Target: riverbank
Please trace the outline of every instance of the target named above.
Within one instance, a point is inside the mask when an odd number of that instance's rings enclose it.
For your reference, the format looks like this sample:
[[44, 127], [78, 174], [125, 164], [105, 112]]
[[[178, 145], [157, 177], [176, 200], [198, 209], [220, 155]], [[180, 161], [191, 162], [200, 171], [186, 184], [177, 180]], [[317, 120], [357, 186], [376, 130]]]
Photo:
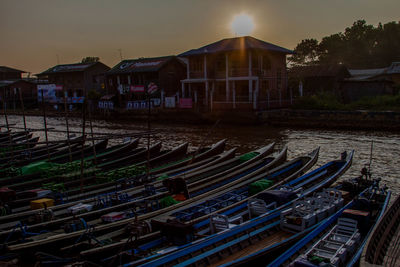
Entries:
[[[388, 111], [368, 111], [364, 110], [354, 111], [301, 110], [286, 109], [252, 112], [245, 112], [231, 111], [202, 113], [189, 110], [166, 110], [156, 109], [151, 111], [150, 117], [152, 122], [171, 124], [185, 124], [194, 125], [203, 124], [208, 125], [220, 120], [220, 124], [235, 125], [260, 125], [264, 124], [276, 127], [311, 129], [356, 130], [390, 131], [395, 132], [400, 131], [400, 112]], [[130, 122], [134, 121], [143, 122], [148, 120], [148, 110], [128, 111], [120, 111], [119, 110], [102, 113], [93, 113], [93, 119], [102, 119], [106, 121]], [[25, 111], [26, 116], [43, 116], [43, 112], [37, 109]], [[62, 112], [47, 110], [45, 116], [52, 117], [57, 117], [64, 116]], [[69, 113], [69, 117], [82, 117], [81, 113], [77, 111]], [[6, 113], [12, 115], [22, 115], [21, 111], [16, 110]]]

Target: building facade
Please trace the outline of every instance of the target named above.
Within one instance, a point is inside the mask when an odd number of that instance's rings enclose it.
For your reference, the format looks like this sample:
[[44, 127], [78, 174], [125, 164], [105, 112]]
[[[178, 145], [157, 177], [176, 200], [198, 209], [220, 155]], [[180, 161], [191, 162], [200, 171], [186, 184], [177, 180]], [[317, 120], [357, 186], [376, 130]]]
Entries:
[[107, 72], [107, 94], [113, 94], [117, 95], [118, 103], [122, 108], [128, 101], [141, 100], [145, 100], [147, 96], [146, 92], [150, 85], [153, 86], [155, 92], [151, 95], [158, 97], [161, 101], [166, 97], [176, 96], [180, 88], [180, 80], [185, 79], [186, 69], [184, 62], [179, 59], [175, 56], [164, 56], [166, 57], [144, 58], [125, 60], [122, 61]]
[[67, 94], [69, 101], [75, 102], [71, 98], [82, 100], [91, 90], [101, 92], [105, 87], [105, 73], [111, 68], [100, 62], [92, 62], [90, 63], [64, 64], [55, 66], [41, 73], [36, 75], [39, 79], [48, 81], [44, 84], [39, 84], [37, 89], [43, 88], [44, 92], [49, 93], [48, 99], [52, 99], [51, 102], [57, 102], [62, 101], [63, 95]]
[[290, 96], [287, 87], [286, 55], [293, 51], [250, 37], [242, 37], [225, 39], [199, 48], [190, 50], [178, 56], [186, 58], [188, 62], [186, 72], [187, 78], [181, 81], [181, 98], [192, 98], [194, 103], [199, 109], [212, 110], [230, 110], [234, 109], [251, 110], [260, 110], [284, 106]]

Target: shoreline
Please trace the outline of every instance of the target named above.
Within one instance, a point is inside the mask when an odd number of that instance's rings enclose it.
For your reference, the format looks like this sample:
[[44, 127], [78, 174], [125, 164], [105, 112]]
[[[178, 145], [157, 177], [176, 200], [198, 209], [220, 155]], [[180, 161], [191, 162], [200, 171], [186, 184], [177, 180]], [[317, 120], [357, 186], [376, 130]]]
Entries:
[[[209, 125], [214, 123], [219, 120], [220, 124], [231, 125], [267, 125], [279, 128], [308, 129], [343, 130], [362, 131], [375, 131], [396, 132], [400, 132], [400, 112], [386, 111], [369, 111], [365, 110], [353, 111], [306, 110], [283, 109], [275, 110], [252, 112], [234, 112], [230, 111], [201, 113], [187, 110], [167, 110], [152, 110], [151, 115], [151, 122], [163, 124], [200, 124]], [[120, 111], [116, 110], [108, 113], [92, 113], [92, 119], [99, 120], [124, 122], [134, 120], [140, 122], [146, 122], [148, 118], [147, 111]], [[43, 116], [43, 111], [37, 110], [25, 110], [25, 116]], [[63, 112], [46, 110], [46, 117], [64, 117]], [[22, 111], [17, 110], [13, 111], [8, 111], [6, 115], [11, 115], [22, 116]], [[80, 118], [82, 113], [75, 111], [68, 114], [69, 117]], [[4, 116], [4, 112], [0, 112], [1, 116]]]

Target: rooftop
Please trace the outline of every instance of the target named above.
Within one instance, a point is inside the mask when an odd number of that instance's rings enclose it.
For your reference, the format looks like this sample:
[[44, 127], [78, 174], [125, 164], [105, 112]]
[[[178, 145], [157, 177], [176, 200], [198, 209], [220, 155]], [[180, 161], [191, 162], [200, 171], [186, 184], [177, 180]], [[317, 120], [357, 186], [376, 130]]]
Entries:
[[102, 64], [104, 63], [98, 62], [92, 62], [90, 63], [81, 63], [65, 64], [57, 65], [53, 67], [52, 67], [45, 71], [39, 74], [39, 75], [55, 73], [77, 72], [85, 71], [87, 69], [98, 63]]
[[165, 64], [171, 60], [176, 59], [177, 59], [176, 56], [163, 56], [165, 57], [143, 58], [123, 60], [115, 66], [109, 71], [108, 72], [109, 74], [118, 73], [145, 72], [152, 72], [157, 71], [162, 68]]
[[5, 66], [0, 66], [0, 73], [27, 73], [24, 71], [12, 68]]
[[270, 43], [260, 40], [250, 36], [245, 36], [243, 37], [227, 38], [199, 48], [190, 50], [179, 55], [183, 57], [196, 55], [217, 53], [220, 52], [226, 52], [231, 51], [252, 49], [263, 50], [287, 54], [293, 54], [293, 51]]

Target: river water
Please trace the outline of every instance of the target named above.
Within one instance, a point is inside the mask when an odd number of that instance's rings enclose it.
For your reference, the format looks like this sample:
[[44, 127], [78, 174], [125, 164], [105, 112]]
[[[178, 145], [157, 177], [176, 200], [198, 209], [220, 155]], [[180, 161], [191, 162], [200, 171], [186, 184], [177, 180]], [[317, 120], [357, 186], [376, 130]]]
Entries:
[[[220, 124], [213, 125], [186, 125], [151, 123], [151, 129], [155, 132], [150, 142], [162, 141], [164, 148], [168, 149], [184, 142], [189, 142], [192, 151], [202, 145], [210, 145], [221, 139], [227, 138], [227, 148], [237, 147], [239, 153], [244, 153], [272, 142], [276, 142], [278, 148], [288, 145], [288, 158], [290, 159], [319, 147], [320, 153], [319, 159], [314, 168], [334, 159], [338, 159], [343, 151], [355, 150], [355, 155], [352, 166], [340, 179], [344, 179], [352, 177], [359, 176], [361, 168], [370, 162], [371, 148], [372, 143], [372, 158], [371, 171], [374, 178], [382, 178], [382, 184], [386, 184], [396, 195], [400, 193], [400, 133], [377, 132], [349, 131], [315, 130], [272, 128], [264, 125], [258, 126], [228, 126]], [[122, 123], [98, 120], [93, 122], [93, 133], [130, 134], [144, 132], [147, 128], [147, 123], [131, 121]], [[47, 118], [47, 127], [59, 130], [66, 130], [65, 118]], [[26, 119], [28, 128], [37, 129], [44, 129], [43, 117], [29, 116]], [[82, 132], [82, 119], [70, 118], [69, 121], [70, 131]], [[21, 116], [8, 116], [9, 123], [19, 127], [23, 127], [23, 121]], [[65, 133], [53, 132], [48, 132], [48, 140], [55, 140], [66, 137]], [[41, 142], [45, 140], [45, 135], [43, 131], [36, 131], [35, 135], [40, 137]], [[114, 144], [122, 140], [113, 139], [109, 142]], [[86, 132], [90, 133], [89, 123], [87, 123]], [[5, 124], [4, 116], [0, 120], [0, 124]], [[140, 143], [146, 146], [146, 138]]]

